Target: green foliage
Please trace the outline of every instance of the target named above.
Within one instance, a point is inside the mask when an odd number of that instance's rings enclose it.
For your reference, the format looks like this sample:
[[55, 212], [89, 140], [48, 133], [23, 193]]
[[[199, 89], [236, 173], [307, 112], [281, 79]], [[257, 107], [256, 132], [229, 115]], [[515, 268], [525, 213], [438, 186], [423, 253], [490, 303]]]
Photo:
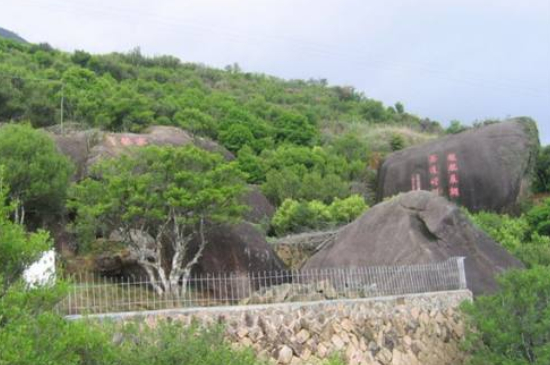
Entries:
[[529, 210], [526, 216], [529, 223], [535, 232], [541, 235], [545, 235], [550, 236], [550, 198], [546, 198], [541, 204], [535, 206]]
[[450, 123], [449, 127], [445, 130], [446, 134], [456, 134], [460, 133], [469, 129], [469, 127], [462, 124], [460, 121], [456, 120], [452, 120]]
[[472, 303], [468, 303], [463, 307], [470, 317], [470, 330], [467, 336], [466, 347], [472, 354], [471, 365], [498, 364], [538, 364], [543, 365], [550, 364], [550, 269], [546, 267], [537, 267], [529, 270], [518, 271], [511, 271], [503, 275], [499, 280], [501, 288], [500, 292], [491, 296], [479, 297]]
[[[349, 187], [352, 182], [364, 183], [368, 172], [369, 150], [390, 149], [389, 138], [366, 138], [355, 130], [371, 131], [375, 125], [389, 124], [403, 136], [403, 142], [397, 136], [392, 145], [395, 150], [418, 142], [425, 138], [424, 131], [435, 131], [437, 123], [406, 113], [402, 102], [388, 108], [378, 101], [367, 98], [352, 87], [329, 87], [326, 80], [283, 80], [261, 74], [246, 73], [234, 64], [224, 71], [183, 62], [171, 56], [145, 57], [138, 48], [126, 53], [94, 55], [78, 50], [71, 54], [58, 51], [46, 45], [27, 45], [0, 40], [0, 73], [14, 76], [0, 79], [0, 122], [27, 120], [36, 128], [58, 124], [63, 84], [64, 119], [86, 128], [93, 127], [105, 130], [139, 132], [153, 124], [179, 126], [197, 135], [214, 139], [239, 157], [239, 168], [248, 175], [248, 183], [262, 184], [273, 203], [280, 205], [285, 198], [320, 200], [328, 204], [336, 197], [343, 198], [349, 195]], [[281, 163], [272, 162], [294, 148], [297, 154], [316, 155], [314, 164], [303, 164], [290, 158]]]
[[540, 149], [535, 169], [534, 191], [540, 193], [550, 192], [550, 146], [546, 146]]
[[339, 224], [344, 223], [348, 223], [352, 221], [368, 209], [364, 199], [358, 195], [353, 195], [345, 199], [336, 198], [329, 207], [330, 215], [333, 221]]
[[241, 216], [244, 208], [238, 201], [245, 190], [242, 175], [233, 163], [225, 163], [222, 156], [204, 151], [193, 146], [177, 147], [161, 147], [151, 146], [136, 150], [130, 154], [101, 162], [93, 168], [94, 173], [102, 178], [96, 180], [89, 178], [71, 188], [69, 206], [77, 212], [75, 229], [84, 238], [90, 238], [90, 233], [100, 231], [104, 237], [115, 228], [129, 227], [149, 233], [152, 237], [156, 237], [161, 227], [172, 217], [189, 233], [193, 232], [196, 224], [203, 218], [213, 222], [231, 222]]
[[67, 189], [74, 167], [69, 160], [58, 152], [53, 141], [43, 132], [35, 130], [26, 125], [7, 125], [0, 128], [0, 165], [5, 165], [4, 176], [6, 182], [10, 187], [10, 200], [20, 205], [18, 211], [18, 220], [22, 222], [24, 218], [24, 212], [40, 220], [45, 220], [48, 216], [57, 214], [63, 208]]
[[258, 156], [254, 152], [248, 145], [244, 145], [239, 151], [237, 155], [237, 162], [239, 169], [247, 175], [247, 182], [254, 184], [259, 184], [265, 181], [265, 172], [264, 161]]
[[252, 145], [255, 138], [250, 129], [246, 125], [238, 124], [232, 124], [229, 128], [225, 129], [220, 132], [220, 140], [226, 148], [234, 152], [238, 151], [246, 145]]
[[204, 136], [215, 139], [218, 133], [218, 126], [214, 119], [210, 115], [206, 114], [195, 108], [188, 108], [175, 113], [174, 118], [175, 122], [182, 128], [195, 134], [200, 136]]
[[525, 243], [528, 238], [528, 234], [530, 227], [525, 217], [521, 217], [515, 218], [505, 214], [501, 215], [489, 212], [480, 212], [470, 216], [473, 222], [492, 238], [503, 246], [509, 251], [514, 252]]
[[405, 141], [403, 137], [401, 135], [397, 134], [393, 134], [391, 137], [390, 142], [390, 146], [392, 150], [393, 151], [397, 151], [403, 149], [405, 146]]
[[104, 350], [104, 344], [108, 344], [107, 335], [96, 331], [83, 322], [77, 323], [67, 321], [52, 313], [52, 309], [66, 291], [66, 286], [59, 282], [55, 285], [29, 287], [21, 278], [25, 269], [39, 258], [44, 252], [53, 246], [48, 234], [44, 231], [28, 234], [23, 225], [10, 221], [15, 205], [7, 205], [7, 186], [2, 178], [2, 170], [0, 169], [0, 341], [0, 365], [71, 364], [103, 364], [96, 357], [109, 358], [109, 352]]
[[9, 189], [4, 178], [5, 169], [0, 165], [0, 282], [2, 286], [0, 288], [0, 300], [9, 292], [11, 285], [17, 282], [25, 269], [28, 266], [39, 258], [42, 253], [52, 246], [47, 233], [41, 231], [27, 235], [26, 231], [23, 225], [11, 222], [10, 218], [16, 208], [15, 204], [8, 203]]
[[[256, 358], [251, 349], [235, 350], [224, 340], [223, 329], [219, 327], [203, 329], [196, 326], [186, 327], [179, 322], [169, 323], [162, 320], [155, 329], [147, 328], [140, 329], [136, 326], [128, 326], [124, 330], [122, 337], [127, 340], [122, 342], [117, 350], [122, 351], [120, 365], [134, 365], [138, 364], [157, 365], [174, 364], [197, 365], [218, 365], [222, 364], [235, 365], [259, 365], [264, 363]], [[140, 339], [138, 344], [132, 339], [136, 337]]]
[[[511, 217], [507, 215], [499, 215], [495, 213], [485, 212], [480, 212], [476, 214], [466, 213], [469, 217], [476, 225], [493, 239], [498, 242], [520, 260], [528, 267], [539, 265], [550, 266], [550, 237], [545, 235], [540, 234], [534, 230], [531, 220], [534, 214], [530, 212], [526, 215], [519, 217]], [[540, 209], [535, 207], [533, 210], [537, 211]]]
[[357, 195], [353, 195], [343, 200], [335, 199], [333, 203], [328, 206], [320, 201], [314, 200], [307, 202], [301, 202], [291, 199], [286, 199], [281, 206], [276, 212], [272, 220], [272, 225], [275, 232], [278, 235], [301, 232], [306, 230], [325, 229], [333, 226], [350, 222], [367, 210], [368, 208], [363, 198]]
[[405, 110], [403, 103], [399, 102], [398, 101], [395, 105], [395, 111], [399, 114], [404, 114]]
[[265, 182], [262, 186], [262, 190], [273, 203], [278, 206], [287, 198], [302, 200], [319, 200], [329, 204], [335, 197], [344, 198], [350, 195], [349, 182], [353, 171], [345, 158], [331, 153], [326, 149], [319, 147], [300, 147], [289, 145], [284, 145], [269, 153], [262, 154], [266, 173]]

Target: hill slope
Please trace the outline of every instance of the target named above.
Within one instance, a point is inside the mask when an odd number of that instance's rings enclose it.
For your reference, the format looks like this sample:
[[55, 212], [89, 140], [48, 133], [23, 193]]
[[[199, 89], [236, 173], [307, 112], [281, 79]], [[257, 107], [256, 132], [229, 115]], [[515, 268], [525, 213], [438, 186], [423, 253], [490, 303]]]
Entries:
[[15, 41], [23, 43], [28, 43], [27, 41], [15, 33], [8, 30], [0, 27], [0, 37]]
[[416, 143], [429, 137], [426, 133], [436, 134], [443, 131], [438, 123], [407, 113], [401, 103], [389, 107], [348, 86], [331, 86], [324, 80], [286, 80], [262, 74], [244, 72], [236, 65], [228, 66], [224, 71], [199, 64], [185, 63], [172, 56], [146, 57], [137, 49], [130, 52], [95, 55], [82, 51], [68, 53], [56, 50], [47, 44], [26, 44], [0, 39], [0, 121], [28, 121], [35, 127], [50, 127], [60, 123], [60, 102], [63, 95], [65, 125], [70, 124], [80, 129], [95, 128], [118, 132], [140, 132], [152, 125], [166, 125], [180, 127], [197, 135], [215, 140], [236, 155], [240, 168], [248, 175], [248, 183], [261, 185], [266, 195], [277, 207], [287, 198], [309, 201], [317, 200], [330, 204], [335, 197], [344, 198], [353, 193], [367, 194], [365, 188], [374, 178], [381, 154]]

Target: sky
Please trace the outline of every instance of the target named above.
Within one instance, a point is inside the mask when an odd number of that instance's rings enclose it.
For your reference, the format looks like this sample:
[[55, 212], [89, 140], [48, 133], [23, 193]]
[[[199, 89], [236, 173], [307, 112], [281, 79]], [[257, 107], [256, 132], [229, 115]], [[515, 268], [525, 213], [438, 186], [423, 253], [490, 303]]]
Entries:
[[124, 52], [139, 46], [145, 55], [171, 54], [189, 62], [197, 62], [220, 68], [237, 62], [243, 71], [264, 73], [288, 79], [327, 79], [331, 85], [351, 85], [367, 96], [391, 105], [400, 100], [408, 112], [439, 121], [445, 125], [454, 119], [469, 124], [477, 120], [518, 116], [531, 116], [537, 121], [542, 144], [550, 144], [550, 0], [223, 0], [0, 0], [0, 26], [14, 31], [31, 42], [47, 42], [56, 47], [68, 51], [80, 49], [95, 53]]

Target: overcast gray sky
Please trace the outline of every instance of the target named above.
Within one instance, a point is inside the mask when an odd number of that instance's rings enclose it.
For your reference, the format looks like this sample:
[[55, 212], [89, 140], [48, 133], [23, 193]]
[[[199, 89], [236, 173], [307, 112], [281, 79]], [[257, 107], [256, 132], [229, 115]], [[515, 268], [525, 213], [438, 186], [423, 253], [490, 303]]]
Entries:
[[467, 123], [481, 119], [526, 115], [537, 119], [543, 143], [550, 144], [550, 0], [331, 0], [85, 0], [0, 0], [0, 26], [16, 32], [31, 42], [46, 42], [64, 50], [82, 49], [96, 53], [129, 50], [139, 45], [143, 53], [151, 55], [170, 54], [185, 60], [220, 67], [236, 62], [246, 71], [261, 72], [285, 78], [327, 78], [331, 84], [352, 85], [370, 97], [392, 104], [401, 100], [410, 112], [435, 119], [445, 124], [454, 119]]

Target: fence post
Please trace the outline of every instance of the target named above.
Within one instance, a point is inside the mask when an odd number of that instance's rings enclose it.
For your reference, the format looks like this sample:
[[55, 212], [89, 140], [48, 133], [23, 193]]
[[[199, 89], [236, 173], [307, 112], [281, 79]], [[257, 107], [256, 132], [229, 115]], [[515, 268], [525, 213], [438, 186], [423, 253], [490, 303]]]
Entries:
[[459, 275], [459, 289], [465, 289], [467, 288], [467, 284], [465, 270], [465, 266], [464, 264], [466, 257], [457, 257], [456, 259]]

